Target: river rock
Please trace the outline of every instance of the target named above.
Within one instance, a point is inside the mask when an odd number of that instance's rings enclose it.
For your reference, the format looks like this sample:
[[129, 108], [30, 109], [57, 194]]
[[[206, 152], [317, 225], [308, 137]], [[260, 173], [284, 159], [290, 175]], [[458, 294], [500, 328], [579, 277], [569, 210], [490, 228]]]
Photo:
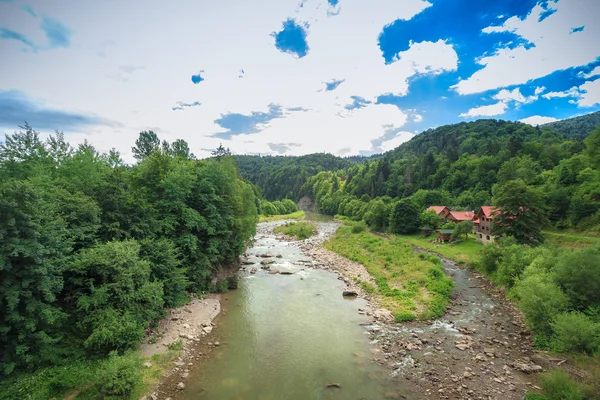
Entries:
[[176, 387], [177, 390], [181, 390], [185, 389], [185, 384], [183, 382], [179, 382]]
[[280, 258], [284, 257], [280, 254], [276, 255], [276, 258]]
[[211, 333], [213, 328], [212, 326], [206, 326], [201, 329], [207, 334]]
[[269, 259], [268, 259], [261, 261], [261, 263], [262, 265], [266, 266], [270, 265], [274, 263], [274, 261]]
[[266, 253], [262, 254], [258, 257], [265, 258], [272, 258], [276, 256], [274, 255], [269, 253]]
[[341, 384], [339, 383], [327, 383], [325, 386], [328, 388], [341, 388]]
[[291, 275], [294, 273], [290, 271], [280, 271], [280, 274], [283, 275]]
[[542, 367], [538, 365], [519, 362], [517, 362], [513, 364], [513, 368], [519, 371], [526, 373], [533, 373], [542, 372], [543, 368]]
[[281, 272], [277, 269], [272, 269], [274, 270], [271, 270], [267, 273], [272, 275], [276, 274], [278, 274]]
[[359, 294], [355, 291], [351, 290], [344, 290], [342, 294], [343, 297], [357, 297], [358, 295]]
[[247, 260], [243, 260], [240, 262], [244, 265], [250, 265], [254, 264], [254, 262]]
[[152, 363], [150, 362], [146, 362], [142, 365], [146, 368], [148, 368], [152, 367]]

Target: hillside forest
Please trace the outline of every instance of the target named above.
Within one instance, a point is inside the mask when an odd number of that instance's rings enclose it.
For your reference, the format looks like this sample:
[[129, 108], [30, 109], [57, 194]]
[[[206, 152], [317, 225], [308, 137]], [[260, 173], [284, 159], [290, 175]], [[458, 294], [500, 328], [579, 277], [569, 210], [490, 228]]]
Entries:
[[183, 139], [173, 143], [161, 142], [153, 132], [142, 132], [133, 149], [138, 162], [132, 166], [125, 164], [116, 150], [103, 155], [87, 142], [73, 148], [60, 132], [43, 141], [38, 132], [25, 125], [0, 146], [0, 376], [83, 358], [101, 358], [113, 353], [121, 354], [138, 346], [151, 323], [165, 315], [165, 309], [185, 304], [191, 293], [226, 289], [232, 282], [214, 282], [212, 277], [215, 270], [232, 262], [245, 250], [247, 242], [254, 234], [257, 217], [256, 198], [252, 186], [240, 178], [231, 156], [218, 156], [204, 160], [195, 160]]

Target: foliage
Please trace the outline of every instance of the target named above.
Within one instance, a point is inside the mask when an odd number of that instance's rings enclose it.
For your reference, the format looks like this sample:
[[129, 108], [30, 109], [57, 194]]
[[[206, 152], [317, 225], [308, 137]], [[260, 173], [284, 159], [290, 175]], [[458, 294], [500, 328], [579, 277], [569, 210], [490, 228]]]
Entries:
[[259, 217], [259, 222], [270, 222], [280, 220], [300, 220], [305, 219], [306, 215], [304, 211], [297, 211], [295, 212], [290, 214], [280, 215], [266, 216], [262, 215]]
[[290, 222], [279, 226], [274, 229], [274, 233], [282, 233], [287, 236], [296, 237], [297, 240], [302, 240], [310, 237], [315, 234], [315, 227], [312, 223], [306, 222]]
[[472, 233], [473, 229], [473, 222], [471, 221], [460, 221], [462, 222], [458, 223], [454, 229], [453, 233], [453, 237], [457, 238], [461, 236], [463, 234], [466, 240], [468, 238], [468, 234]]
[[537, 245], [543, 242], [542, 228], [546, 226], [548, 222], [545, 214], [544, 197], [541, 190], [527, 186], [523, 180], [512, 180], [502, 184], [498, 184], [493, 187], [493, 201], [495, 205], [499, 206], [499, 210], [493, 217], [493, 225], [497, 235], [506, 235], [514, 237], [519, 243]]
[[99, 374], [97, 383], [100, 393], [105, 400], [114, 399], [121, 399], [129, 397], [133, 393], [137, 386], [141, 385], [142, 375], [140, 370], [141, 366], [141, 360], [134, 355], [119, 357], [110, 357]]
[[593, 354], [600, 349], [600, 323], [595, 322], [588, 316], [580, 312], [576, 312], [562, 313], [557, 315], [552, 323], [552, 329], [554, 333], [556, 348], [561, 351], [578, 352], [589, 354]]
[[427, 210], [422, 212], [420, 216], [421, 226], [428, 226], [435, 230], [439, 228], [443, 225], [445, 220], [441, 217], [434, 211], [431, 210], [427, 211]]
[[[375, 297], [392, 312], [396, 319], [408, 320], [412, 318], [429, 319], [442, 315], [449, 301], [452, 289], [452, 280], [445, 276], [439, 258], [432, 256], [416, 256], [411, 246], [404, 243], [399, 238], [386, 239], [365, 231], [354, 233], [352, 224], [340, 227], [333, 238], [325, 243], [325, 247], [365, 266], [375, 285], [365, 281], [360, 282], [363, 289]], [[358, 277], [362, 280], [367, 277]]]
[[578, 384], [564, 372], [557, 370], [553, 370], [546, 374], [543, 374], [540, 378], [541, 386], [548, 399], [553, 400], [583, 400], [585, 397]]
[[46, 366], [59, 365], [89, 353], [105, 355], [114, 350], [121, 352], [137, 346], [150, 323], [164, 314], [164, 308], [183, 304], [187, 299], [187, 292], [206, 289], [213, 271], [221, 265], [235, 260], [245, 249], [247, 241], [254, 235], [257, 216], [257, 199], [254, 187], [240, 179], [235, 165], [229, 156], [206, 160], [195, 160], [185, 141], [161, 142], [154, 132], [141, 132], [133, 151], [139, 163], [127, 166], [115, 150], [103, 155], [86, 141], [75, 148], [64, 141], [64, 134], [56, 133], [43, 142], [36, 131], [26, 124], [21, 131], [8, 135], [0, 147], [0, 280], [0, 374], [5, 375]]
[[404, 199], [395, 204], [390, 217], [390, 230], [392, 233], [409, 234], [417, 231], [420, 224], [418, 208], [412, 202], [406, 199]]
[[552, 130], [563, 134], [568, 137], [579, 138], [583, 139], [591, 132], [595, 129], [600, 126], [600, 112], [594, 112], [586, 115], [549, 123], [542, 125], [542, 128]]
[[600, 247], [598, 248], [590, 248], [572, 252], [566, 252], [558, 258], [556, 268], [557, 282], [567, 295], [574, 309], [582, 311], [587, 309], [588, 307], [600, 305]]

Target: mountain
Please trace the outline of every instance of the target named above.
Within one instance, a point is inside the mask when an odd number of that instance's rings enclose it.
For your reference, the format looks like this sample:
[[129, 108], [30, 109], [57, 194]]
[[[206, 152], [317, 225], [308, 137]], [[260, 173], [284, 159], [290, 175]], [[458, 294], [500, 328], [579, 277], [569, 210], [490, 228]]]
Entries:
[[541, 128], [555, 131], [569, 137], [583, 139], [589, 135], [593, 130], [600, 126], [600, 111], [576, 117], [554, 122], [541, 125]]
[[368, 158], [360, 157], [341, 158], [330, 154], [316, 153], [302, 156], [266, 156], [244, 155], [233, 155], [234, 160], [237, 164], [241, 176], [260, 188], [264, 197], [269, 201], [286, 198], [298, 199], [300, 189], [309, 177], [323, 171], [343, 170]]

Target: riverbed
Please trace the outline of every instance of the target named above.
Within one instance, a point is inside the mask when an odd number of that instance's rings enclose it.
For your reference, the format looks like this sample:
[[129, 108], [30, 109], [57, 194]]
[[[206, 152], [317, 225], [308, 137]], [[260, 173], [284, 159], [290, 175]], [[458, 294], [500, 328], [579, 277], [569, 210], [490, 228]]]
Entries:
[[[210, 359], [189, 377], [187, 388], [180, 398], [305, 400], [310, 399], [381, 399], [400, 398], [405, 394], [397, 382], [392, 382], [386, 369], [372, 361], [373, 350], [366, 327], [372, 320], [364, 313], [369, 307], [364, 299], [348, 299], [341, 296], [345, 285], [336, 274], [307, 266], [314, 261], [302, 253], [297, 242], [289, 242], [277, 239], [271, 230], [283, 221], [258, 224], [255, 244], [247, 252], [245, 271], [240, 271], [240, 288], [227, 294], [226, 312], [218, 321], [221, 341]], [[320, 229], [313, 241], [324, 241], [338, 226], [332, 222], [318, 222]], [[266, 259], [274, 260], [269, 269], [291, 274], [270, 274], [259, 264]], [[257, 268], [257, 273], [250, 273], [253, 268]], [[259, 257], [266, 254], [273, 257]]]

